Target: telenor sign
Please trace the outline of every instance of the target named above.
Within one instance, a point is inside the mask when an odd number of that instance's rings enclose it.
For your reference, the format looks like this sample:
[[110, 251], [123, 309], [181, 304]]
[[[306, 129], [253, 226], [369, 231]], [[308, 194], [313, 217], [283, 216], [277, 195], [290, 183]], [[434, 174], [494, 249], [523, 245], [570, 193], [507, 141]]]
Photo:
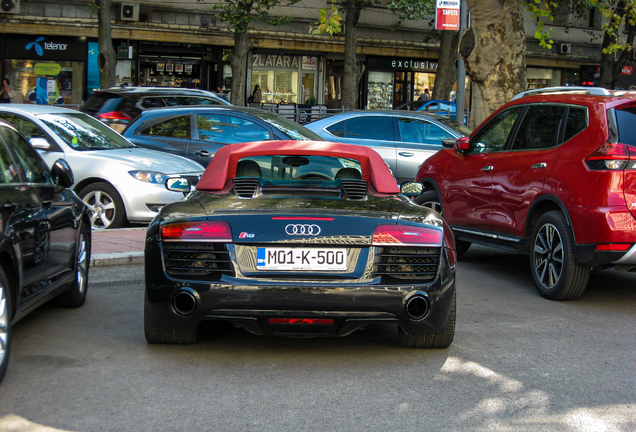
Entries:
[[459, 30], [460, 8], [461, 0], [436, 0], [436, 15], [435, 26], [436, 30]]

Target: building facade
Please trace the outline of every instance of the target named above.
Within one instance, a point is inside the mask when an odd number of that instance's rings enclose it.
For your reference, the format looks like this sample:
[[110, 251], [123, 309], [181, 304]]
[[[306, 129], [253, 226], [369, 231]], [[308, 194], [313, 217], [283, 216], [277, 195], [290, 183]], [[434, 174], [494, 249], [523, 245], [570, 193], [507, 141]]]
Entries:
[[[228, 91], [233, 80], [229, 61], [233, 45], [233, 31], [224, 23], [218, 21], [210, 5], [204, 3], [188, 4], [186, 9], [175, 2], [170, 7], [166, 2], [150, 1], [112, 4], [112, 39], [118, 55], [117, 84], [189, 87]], [[12, 0], [13, 8], [0, 11], [0, 24], [3, 30], [0, 39], [1, 73], [8, 78], [19, 94], [16, 101], [80, 105], [99, 84], [99, 71], [97, 67], [97, 17], [92, 13], [91, 2], [54, 0], [21, 2]], [[255, 22], [250, 33], [251, 48], [247, 65], [247, 91], [259, 85], [264, 103], [289, 104], [321, 104], [333, 108], [341, 107], [341, 92], [344, 69], [344, 35], [311, 35], [309, 26], [317, 21], [323, 2], [307, 0], [294, 6], [279, 7], [272, 10], [272, 15], [291, 15], [295, 20], [282, 26], [274, 27]], [[381, 7], [363, 11], [358, 26], [358, 58], [361, 68], [359, 104], [361, 108], [389, 109], [418, 98], [425, 90], [434, 88], [438, 58], [438, 36], [427, 21], [407, 21], [395, 29], [396, 17]], [[551, 50], [540, 47], [534, 36], [537, 24], [526, 18], [528, 88], [580, 84], [581, 66], [593, 67], [599, 63], [601, 48], [601, 17], [592, 15], [582, 20], [563, 12], [553, 23], [552, 37], [557, 41]], [[634, 84], [629, 66], [616, 85], [627, 89]]]

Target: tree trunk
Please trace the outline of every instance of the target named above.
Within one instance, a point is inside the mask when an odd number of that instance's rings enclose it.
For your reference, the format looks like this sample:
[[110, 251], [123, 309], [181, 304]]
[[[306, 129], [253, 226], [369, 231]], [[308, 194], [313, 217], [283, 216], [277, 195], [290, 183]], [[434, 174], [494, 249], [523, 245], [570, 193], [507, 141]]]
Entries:
[[238, 106], [246, 106], [246, 95], [247, 91], [246, 86], [247, 60], [247, 55], [251, 47], [251, 44], [248, 38], [247, 30], [243, 31], [236, 30], [234, 34], [234, 53], [230, 63], [232, 71], [232, 83], [230, 99], [231, 103]]
[[523, 15], [524, 11], [522, 0], [467, 0], [471, 16], [472, 25], [465, 33], [460, 42], [459, 51], [465, 62], [467, 74], [480, 91], [479, 107], [473, 106], [470, 121], [471, 126], [477, 125], [493, 112], [507, 102], [516, 94], [527, 88], [526, 71], [526, 42]]
[[111, 19], [111, 14], [112, 0], [97, 0], [98, 12], [98, 45], [99, 49], [98, 62], [100, 73], [100, 84], [101, 88], [107, 88], [115, 86], [116, 54], [112, 42]]
[[[615, 61], [614, 60], [615, 53], [603, 53], [601, 57], [600, 74], [598, 86], [610, 89], [614, 89], [614, 84], [623, 67], [631, 56], [633, 50], [626, 50], [628, 49], [620, 51], [620, 57]], [[626, 42], [626, 45], [633, 46], [634, 39], [636, 32], [636, 26], [629, 26], [629, 29]], [[615, 43], [616, 39], [615, 35], [610, 35], [605, 32], [603, 42], [603, 49], [607, 48], [610, 44]]]
[[457, 63], [458, 32], [452, 31], [442, 31], [440, 43], [438, 62], [438, 68], [433, 89], [432, 99], [439, 100], [450, 100], [450, 93], [457, 78]]
[[358, 108], [358, 85], [360, 74], [356, 57], [357, 45], [356, 27], [359, 19], [362, 7], [362, 2], [357, 0], [346, 0], [346, 7], [345, 32], [345, 42], [344, 53], [345, 57], [344, 70], [342, 93], [342, 101], [345, 108], [350, 109]]

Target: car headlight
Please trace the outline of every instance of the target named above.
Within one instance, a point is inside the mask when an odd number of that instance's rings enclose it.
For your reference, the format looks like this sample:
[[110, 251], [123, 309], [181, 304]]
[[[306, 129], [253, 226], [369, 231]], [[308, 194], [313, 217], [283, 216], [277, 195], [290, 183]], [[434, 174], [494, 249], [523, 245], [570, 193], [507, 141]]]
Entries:
[[129, 171], [129, 174], [136, 179], [145, 182], [155, 184], [164, 184], [169, 177], [169, 176], [165, 174], [160, 172], [148, 171]]

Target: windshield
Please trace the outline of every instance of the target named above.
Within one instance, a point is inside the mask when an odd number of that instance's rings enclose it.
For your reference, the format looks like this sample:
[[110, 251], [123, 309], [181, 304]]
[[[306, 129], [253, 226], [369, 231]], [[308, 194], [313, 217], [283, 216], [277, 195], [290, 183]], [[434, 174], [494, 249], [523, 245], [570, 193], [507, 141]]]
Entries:
[[259, 110], [256, 112], [252, 112], [253, 115], [268, 123], [294, 140], [315, 140], [322, 141], [325, 140], [315, 133], [298, 124], [293, 121], [279, 115], [263, 110]]
[[40, 115], [37, 117], [68, 145], [72, 148], [79, 151], [130, 148], [135, 146], [125, 139], [119, 134], [99, 121], [85, 114], [79, 113], [71, 113], [67, 114], [46, 114]]
[[472, 129], [456, 121], [451, 118], [447, 118], [440, 116], [435, 118], [437, 121], [459, 133], [462, 135], [467, 136], [472, 133]]

